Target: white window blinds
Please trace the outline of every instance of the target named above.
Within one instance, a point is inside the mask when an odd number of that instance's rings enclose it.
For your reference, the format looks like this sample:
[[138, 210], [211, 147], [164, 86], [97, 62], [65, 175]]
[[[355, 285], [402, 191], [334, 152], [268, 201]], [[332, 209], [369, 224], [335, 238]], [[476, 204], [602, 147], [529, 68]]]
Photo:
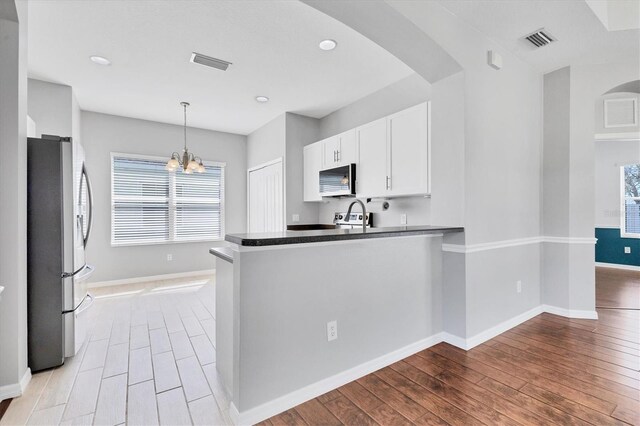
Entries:
[[112, 154], [112, 245], [148, 244], [190, 241], [209, 241], [223, 238], [224, 234], [224, 165], [205, 161], [206, 169], [205, 173], [184, 174], [180, 170], [171, 174], [165, 168], [166, 160], [117, 154]]

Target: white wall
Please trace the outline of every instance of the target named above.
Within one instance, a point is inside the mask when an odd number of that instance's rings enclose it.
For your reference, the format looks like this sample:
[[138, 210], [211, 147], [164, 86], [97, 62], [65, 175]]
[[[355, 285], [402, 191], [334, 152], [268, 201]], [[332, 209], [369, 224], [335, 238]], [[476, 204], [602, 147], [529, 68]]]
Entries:
[[30, 376], [27, 364], [27, 314], [26, 221], [27, 207], [26, 203], [27, 189], [26, 175], [27, 155], [27, 3], [23, 2], [4, 1], [0, 6], [0, 224], [1, 228], [0, 249], [0, 285], [6, 287], [0, 296], [0, 400], [20, 395]]
[[640, 163], [640, 141], [621, 140], [613, 140], [609, 141], [596, 141], [595, 149], [595, 227], [605, 227], [620, 228], [623, 215], [621, 208], [621, 190], [620, 167], [627, 164]]
[[[414, 74], [354, 102], [328, 115], [320, 120], [320, 136], [318, 140], [326, 138], [386, 116], [431, 99], [432, 86], [418, 74]], [[411, 197], [394, 199], [389, 201], [389, 210], [383, 212], [381, 203], [375, 202], [367, 204], [367, 210], [374, 213], [374, 227], [400, 226], [400, 214], [407, 214], [407, 224], [414, 225], [431, 224], [430, 212], [431, 200], [423, 197]], [[335, 212], [347, 210], [348, 206], [353, 200], [349, 199], [333, 199], [319, 203], [311, 203], [319, 205], [319, 215], [318, 219], [320, 223], [331, 223]], [[434, 182], [439, 179], [434, 176]]]
[[[112, 247], [110, 243], [111, 231], [111, 162], [110, 153], [114, 152], [166, 157], [183, 146], [183, 127], [174, 125], [83, 111], [81, 128], [86, 157], [86, 165], [92, 179], [95, 206], [94, 227], [87, 249], [87, 261], [95, 265], [97, 269], [90, 279], [95, 282], [210, 269], [214, 267], [214, 259], [207, 250], [217, 244], [212, 242], [161, 244], [138, 246]], [[226, 162], [225, 177], [225, 233], [245, 232], [246, 227], [246, 136], [192, 128], [188, 128], [188, 148], [205, 160]], [[173, 261], [165, 260], [168, 253], [173, 255]]]

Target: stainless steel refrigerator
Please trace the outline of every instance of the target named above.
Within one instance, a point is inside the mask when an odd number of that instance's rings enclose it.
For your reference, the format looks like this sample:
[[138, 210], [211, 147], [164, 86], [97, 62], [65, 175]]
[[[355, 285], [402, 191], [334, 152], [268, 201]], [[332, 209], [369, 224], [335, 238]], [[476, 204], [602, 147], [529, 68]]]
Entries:
[[34, 372], [63, 364], [65, 358], [76, 354], [84, 342], [89, 326], [87, 319], [94, 298], [88, 293], [86, 281], [94, 268], [86, 262], [85, 251], [92, 227], [92, 197], [90, 181], [84, 163], [84, 151], [80, 144], [67, 137], [43, 135], [41, 139], [28, 137], [27, 200], [27, 239], [28, 339], [28, 354], [29, 366]]

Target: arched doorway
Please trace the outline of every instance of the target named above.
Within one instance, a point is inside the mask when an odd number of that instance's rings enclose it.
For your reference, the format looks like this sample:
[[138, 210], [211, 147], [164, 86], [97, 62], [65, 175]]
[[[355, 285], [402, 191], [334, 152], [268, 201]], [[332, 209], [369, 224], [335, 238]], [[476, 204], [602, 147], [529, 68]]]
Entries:
[[[640, 102], [640, 80], [633, 80], [618, 85], [607, 91], [596, 101], [595, 110], [595, 171], [596, 237], [598, 241], [596, 248], [596, 306], [604, 312], [611, 310], [630, 311], [638, 312], [640, 308], [640, 120], [638, 110]], [[625, 316], [636, 315], [628, 311]]]

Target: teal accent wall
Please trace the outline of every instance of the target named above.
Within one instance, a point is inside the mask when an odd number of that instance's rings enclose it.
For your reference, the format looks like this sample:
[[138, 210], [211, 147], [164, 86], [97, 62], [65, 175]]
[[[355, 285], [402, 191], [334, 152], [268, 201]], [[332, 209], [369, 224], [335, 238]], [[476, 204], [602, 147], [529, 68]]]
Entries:
[[[635, 266], [640, 266], [640, 239], [634, 238], [621, 238], [619, 228], [595, 228], [595, 235], [597, 239], [596, 248], [596, 262], [608, 263]], [[624, 247], [631, 247], [631, 254], [624, 254]]]

